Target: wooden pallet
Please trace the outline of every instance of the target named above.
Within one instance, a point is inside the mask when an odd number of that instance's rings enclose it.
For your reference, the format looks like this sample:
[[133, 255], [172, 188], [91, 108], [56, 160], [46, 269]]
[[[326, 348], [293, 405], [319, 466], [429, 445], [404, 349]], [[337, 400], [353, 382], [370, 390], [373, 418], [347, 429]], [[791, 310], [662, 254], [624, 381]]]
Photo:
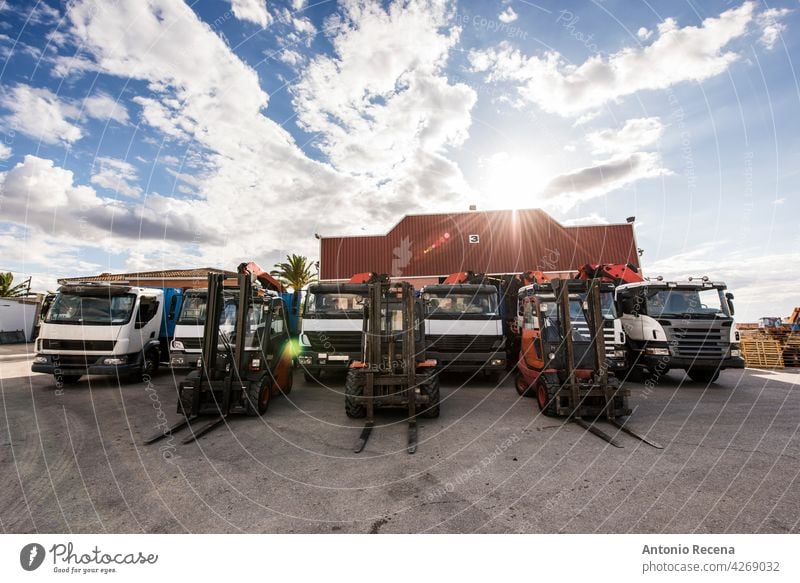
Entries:
[[782, 350], [782, 356], [785, 366], [790, 367], [800, 367], [800, 334], [796, 333], [792, 333], [787, 339], [783, 345]]
[[759, 336], [743, 337], [740, 345], [747, 367], [772, 368], [784, 368], [783, 354], [781, 343], [777, 340], [766, 338]]

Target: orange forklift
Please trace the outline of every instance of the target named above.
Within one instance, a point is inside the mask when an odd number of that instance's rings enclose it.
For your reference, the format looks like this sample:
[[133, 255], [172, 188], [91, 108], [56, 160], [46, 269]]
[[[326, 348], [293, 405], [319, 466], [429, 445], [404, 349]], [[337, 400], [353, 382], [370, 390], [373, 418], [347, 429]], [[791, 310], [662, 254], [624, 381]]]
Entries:
[[609, 371], [604, 342], [604, 323], [601, 308], [601, 281], [597, 279], [585, 280], [554, 279], [548, 282], [535, 283], [520, 290], [520, 302], [522, 311], [521, 342], [515, 382], [517, 390], [521, 395], [531, 391], [535, 394], [540, 411], [547, 416], [563, 416], [616, 447], [624, 447], [613, 437], [596, 425], [603, 419], [618, 429], [654, 447], [661, 449], [659, 444], [631, 430], [622, 419], [632, 414], [628, 401], [630, 393]]

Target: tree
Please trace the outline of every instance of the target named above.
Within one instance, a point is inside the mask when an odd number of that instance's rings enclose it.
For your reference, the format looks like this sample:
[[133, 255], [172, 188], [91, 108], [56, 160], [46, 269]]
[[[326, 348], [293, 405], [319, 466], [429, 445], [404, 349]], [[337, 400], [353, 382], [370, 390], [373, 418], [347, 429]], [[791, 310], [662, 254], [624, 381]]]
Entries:
[[311, 282], [317, 279], [317, 274], [315, 271], [315, 264], [311, 263], [307, 257], [293, 254], [286, 257], [287, 261], [281, 263], [275, 264], [275, 268], [270, 274], [278, 278], [283, 284], [294, 289], [296, 291], [301, 289]]
[[0, 297], [18, 297], [28, 295], [27, 282], [13, 285], [14, 276], [10, 271], [5, 273], [0, 273]]

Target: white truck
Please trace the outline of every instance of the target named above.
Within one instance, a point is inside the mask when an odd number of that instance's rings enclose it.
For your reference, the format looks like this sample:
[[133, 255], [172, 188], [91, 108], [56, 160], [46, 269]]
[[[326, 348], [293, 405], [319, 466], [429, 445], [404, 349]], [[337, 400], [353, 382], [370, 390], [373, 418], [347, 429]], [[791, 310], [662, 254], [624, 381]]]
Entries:
[[174, 288], [153, 288], [133, 287], [129, 285], [89, 282], [61, 286], [48, 311], [35, 344], [36, 355], [32, 364], [32, 372], [53, 374], [57, 387], [78, 382], [83, 375], [92, 374], [136, 378], [153, 374], [161, 362], [167, 362], [169, 357], [168, 344], [181, 303], [183, 290]]
[[[207, 289], [201, 289], [191, 289], [186, 291], [170, 344], [170, 368], [175, 370], [200, 368], [205, 319], [207, 303]], [[234, 331], [237, 306], [236, 298], [237, 292], [233, 287], [224, 290], [224, 305], [221, 312], [220, 321], [220, 332], [230, 335]]]
[[358, 358], [361, 353], [364, 304], [368, 291], [367, 283], [319, 283], [309, 286], [305, 299], [300, 336], [300, 353], [297, 360], [303, 370], [304, 378], [309, 382], [316, 382], [324, 371], [345, 374], [351, 361]]
[[505, 339], [499, 305], [499, 293], [497, 287], [468, 272], [448, 276], [443, 283], [424, 286], [420, 291], [425, 307], [425, 325], [426, 353], [428, 357], [437, 360], [442, 372], [482, 372], [484, 376], [497, 379], [505, 371], [506, 365]]
[[715, 381], [723, 369], [730, 368], [745, 368], [739, 345], [740, 337], [734, 321], [733, 295], [723, 282], [712, 282], [707, 278], [690, 278], [686, 281], [665, 281], [662, 277], [616, 286], [616, 304], [621, 312], [622, 325], [627, 337], [628, 365], [636, 375], [664, 375], [671, 369], [684, 369], [694, 381], [708, 383]]

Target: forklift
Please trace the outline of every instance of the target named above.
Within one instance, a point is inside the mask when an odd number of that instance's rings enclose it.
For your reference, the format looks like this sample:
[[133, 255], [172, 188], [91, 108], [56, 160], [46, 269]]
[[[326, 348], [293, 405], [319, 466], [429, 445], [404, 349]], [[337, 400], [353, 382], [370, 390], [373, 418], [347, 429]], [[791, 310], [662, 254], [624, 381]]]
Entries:
[[628, 401], [630, 393], [610, 372], [604, 342], [604, 324], [601, 308], [601, 283], [600, 279], [578, 280], [553, 279], [552, 281], [534, 284], [520, 291], [520, 303], [523, 310], [520, 355], [517, 363], [516, 388], [520, 394], [534, 392], [540, 411], [547, 416], [563, 416], [616, 447], [624, 446], [596, 425], [603, 418], [619, 430], [630, 435], [655, 448], [662, 449], [660, 445], [626, 426], [627, 420], [620, 421], [632, 413]]
[[[222, 274], [209, 273], [206, 314], [200, 368], [191, 372], [179, 383], [177, 413], [182, 416], [181, 420], [145, 441], [149, 444], [171, 435], [176, 431], [188, 426], [191, 433], [182, 443], [190, 443], [227, 421], [230, 415], [242, 413], [248, 416], [261, 416], [266, 412], [273, 396], [290, 393], [292, 386], [292, 351], [284, 301], [275, 292], [265, 291], [255, 284], [250, 273], [241, 273], [237, 276], [238, 298], [235, 330], [229, 335], [220, 331], [220, 315], [224, 305]], [[212, 419], [202, 426], [194, 426], [196, 422], [210, 415]]]
[[354, 450], [359, 454], [364, 448], [375, 424], [375, 409], [380, 408], [402, 408], [407, 410], [408, 428], [407, 453], [414, 454], [417, 448], [417, 417], [434, 418], [439, 416], [440, 392], [436, 360], [425, 358], [424, 316], [421, 301], [415, 297], [414, 288], [406, 282], [391, 283], [385, 274], [370, 279], [363, 307], [362, 359], [351, 362], [347, 373], [345, 393], [345, 411], [349, 418], [367, 418]]

